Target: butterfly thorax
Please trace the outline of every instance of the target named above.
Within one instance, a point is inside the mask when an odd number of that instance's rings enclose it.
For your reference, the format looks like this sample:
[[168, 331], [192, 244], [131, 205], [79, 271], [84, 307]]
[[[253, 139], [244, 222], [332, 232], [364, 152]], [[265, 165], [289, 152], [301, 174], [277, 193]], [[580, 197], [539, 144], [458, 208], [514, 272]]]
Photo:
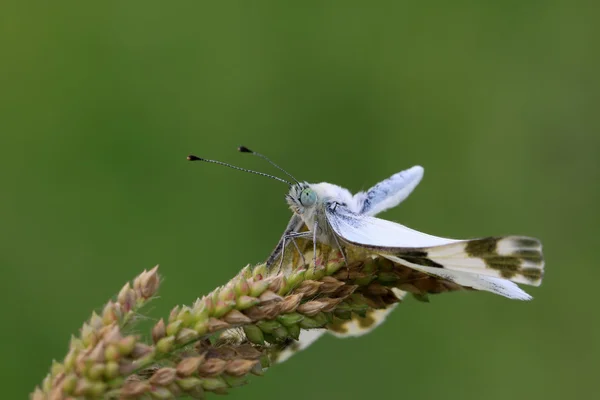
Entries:
[[323, 182], [324, 183], [312, 184], [304, 183], [293, 186], [286, 197], [287, 202], [294, 213], [302, 218], [308, 229], [312, 232], [316, 229], [316, 236], [318, 241], [324, 243], [333, 244], [332, 232], [329, 228], [326, 215], [326, 207], [333, 202], [343, 206], [353, 208], [352, 194], [347, 190], [339, 186]]

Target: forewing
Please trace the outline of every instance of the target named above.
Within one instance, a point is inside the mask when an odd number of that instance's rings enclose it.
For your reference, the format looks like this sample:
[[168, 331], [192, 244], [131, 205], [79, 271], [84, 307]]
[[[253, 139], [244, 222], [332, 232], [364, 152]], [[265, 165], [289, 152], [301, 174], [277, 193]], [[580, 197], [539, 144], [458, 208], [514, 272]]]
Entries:
[[366, 192], [359, 192], [353, 197], [354, 205], [353, 210], [360, 214], [373, 216], [385, 210], [396, 206], [405, 199], [411, 193], [421, 180], [424, 172], [422, 166], [415, 166], [411, 168], [395, 174], [389, 178], [375, 185]]
[[387, 248], [394, 251], [405, 249], [409, 251], [415, 248], [424, 248], [449, 244], [459, 242], [459, 240], [432, 236], [393, 222], [352, 212], [347, 207], [335, 202], [328, 202], [325, 207], [328, 223], [337, 235], [345, 241], [358, 246], [379, 249]]
[[335, 234], [344, 241], [354, 245], [373, 249], [393, 261], [402, 263], [414, 269], [449, 280], [458, 284], [476, 289], [489, 291], [511, 298], [526, 300], [531, 297], [508, 280], [538, 286], [541, 282], [544, 264], [539, 239], [518, 236], [496, 237], [468, 240], [460, 240], [437, 237], [422, 233], [392, 222], [372, 217], [359, 215], [336, 203], [326, 205], [326, 213], [328, 221]]
[[541, 242], [535, 238], [520, 236], [507, 236], [503, 237], [492, 237], [460, 241], [451, 244], [407, 251], [403, 249], [392, 254], [404, 260], [415, 264], [489, 276], [497, 278], [506, 279], [519, 283], [536, 286], [540, 285], [543, 277], [544, 263]]

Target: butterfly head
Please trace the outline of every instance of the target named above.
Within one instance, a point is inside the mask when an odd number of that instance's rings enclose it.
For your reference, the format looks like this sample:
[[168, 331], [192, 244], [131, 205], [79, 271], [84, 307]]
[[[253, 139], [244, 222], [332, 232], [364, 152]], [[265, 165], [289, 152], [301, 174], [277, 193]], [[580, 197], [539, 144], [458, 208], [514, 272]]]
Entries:
[[306, 210], [314, 207], [317, 202], [318, 198], [316, 191], [311, 188], [309, 184], [305, 183], [300, 183], [292, 186], [289, 192], [286, 196], [286, 200], [294, 213], [300, 215], [304, 214]]

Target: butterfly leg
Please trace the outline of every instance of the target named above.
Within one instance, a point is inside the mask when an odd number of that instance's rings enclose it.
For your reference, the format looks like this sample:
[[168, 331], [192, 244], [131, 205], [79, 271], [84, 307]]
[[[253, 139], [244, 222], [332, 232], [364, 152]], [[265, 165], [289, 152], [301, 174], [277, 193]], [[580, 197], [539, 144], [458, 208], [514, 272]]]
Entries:
[[344, 251], [340, 244], [336, 234], [334, 232], [333, 236], [337, 246], [339, 246], [338, 247], [346, 265], [347, 268], [348, 266], [348, 262]]
[[313, 263], [315, 266], [316, 269], [316, 248], [317, 240], [316, 236], [318, 225], [318, 221], [315, 221], [313, 231]]
[[[283, 257], [283, 254], [285, 250], [286, 240], [284, 239], [289, 238], [290, 234], [299, 232], [304, 224], [304, 223], [300, 217], [296, 215], [293, 215], [288, 224], [276, 247], [271, 253], [268, 258], [266, 262], [267, 268], [271, 269], [270, 268], [279, 257]], [[298, 247], [295, 241], [293, 242], [297, 249]]]
[[296, 236], [295, 233], [291, 233], [283, 236], [282, 243], [282, 250], [280, 254], [280, 262], [278, 268], [278, 273], [282, 271], [281, 270], [283, 263], [285, 255], [286, 244], [287, 240], [291, 240], [299, 254], [302, 260], [303, 266], [305, 263], [305, 261], [302, 253], [295, 240]]
[[[290, 232], [285, 235], [284, 236], [284, 241], [291, 240], [299, 254], [302, 260], [303, 265], [307, 264], [306, 263], [303, 254], [295, 240], [297, 238], [312, 238], [313, 236], [312, 232], [307, 231], [305, 232]], [[280, 268], [283, 261], [283, 251], [285, 250], [285, 246], [284, 244], [284, 248], [281, 254], [281, 257]]]
[[282, 246], [280, 254], [280, 261], [277, 269], [277, 273], [280, 273], [282, 268], [284, 258], [285, 254], [285, 250], [286, 246], [287, 235], [284, 235], [282, 239]]

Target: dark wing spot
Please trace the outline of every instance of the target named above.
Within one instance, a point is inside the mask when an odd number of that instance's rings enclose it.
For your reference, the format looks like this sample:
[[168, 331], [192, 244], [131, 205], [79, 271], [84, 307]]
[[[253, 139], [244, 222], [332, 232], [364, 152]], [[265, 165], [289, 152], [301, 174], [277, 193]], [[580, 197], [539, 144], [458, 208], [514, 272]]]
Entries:
[[519, 237], [514, 239], [516, 248], [517, 247], [523, 248], [540, 247], [541, 245], [540, 241], [534, 238], [524, 237]]
[[468, 241], [465, 249], [466, 253], [471, 257], [482, 257], [488, 255], [496, 254], [497, 245], [499, 238], [495, 237], [491, 237], [487, 238], [479, 239]]
[[509, 256], [494, 256], [490, 257], [484, 258], [485, 263], [491, 268], [497, 270], [517, 272], [521, 266], [521, 259]]
[[340, 320], [335, 318], [334, 322], [330, 323], [328, 326], [329, 329], [335, 332], [342, 334], [348, 333], [348, 329], [346, 325], [348, 323], [345, 321]]
[[523, 276], [533, 282], [536, 282], [542, 279], [543, 275], [543, 271], [539, 269], [533, 268], [525, 268], [520, 271]]
[[374, 317], [372, 316], [372, 312], [368, 312], [366, 316], [361, 318], [362, 317], [357, 318], [358, 324], [361, 328], [366, 329], [367, 329], [377, 322], [376, 321]]
[[414, 250], [410, 251], [403, 251], [395, 255], [409, 262], [420, 265], [429, 267], [440, 268], [444, 268], [442, 265], [428, 258], [428, 254], [426, 251], [418, 250]]
[[517, 272], [510, 270], [500, 270], [500, 274], [503, 278], [508, 279], [510, 279], [514, 278], [517, 274]]
[[541, 264], [543, 261], [543, 257], [540, 251], [536, 250], [516, 250], [513, 254], [517, 257], [535, 264]]

